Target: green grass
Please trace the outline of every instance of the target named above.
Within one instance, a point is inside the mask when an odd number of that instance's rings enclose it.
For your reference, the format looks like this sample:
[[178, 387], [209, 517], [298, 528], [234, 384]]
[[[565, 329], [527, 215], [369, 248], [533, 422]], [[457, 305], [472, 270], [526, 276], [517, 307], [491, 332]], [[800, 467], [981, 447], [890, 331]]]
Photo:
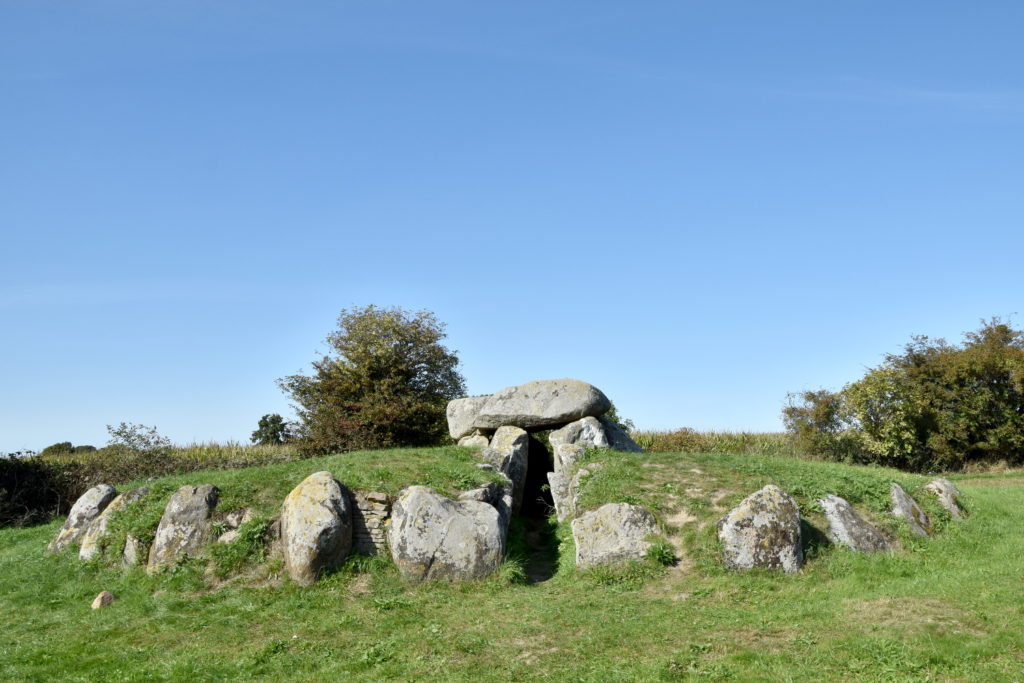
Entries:
[[[971, 515], [963, 523], [945, 521], [919, 488], [927, 479], [878, 468], [859, 468], [770, 456], [641, 454], [610, 457], [585, 486], [582, 505], [586, 508], [617, 500], [651, 506], [680, 557], [675, 567], [648, 561], [606, 570], [575, 572], [567, 524], [552, 530], [562, 546], [555, 576], [542, 583], [523, 583], [524, 527], [516, 524], [510, 544], [515, 556], [494, 579], [464, 584], [407, 585], [386, 558], [356, 557], [309, 589], [239, 580], [218, 586], [201, 559], [154, 577], [48, 554], [44, 549], [60, 522], [23, 529], [0, 529], [0, 680], [325, 680], [565, 680], [1024, 681], [1024, 491], [1020, 475], [957, 478]], [[814, 498], [824, 492], [838, 493], [894, 532], [903, 544], [899, 553], [867, 556], [818, 545], [800, 574], [731, 573], [719, 568], [713, 523], [738, 499], [771, 481], [795, 496], [812, 526], [820, 526]], [[231, 505], [252, 502], [266, 519], [291, 487], [312, 470], [327, 469], [352, 488], [392, 491], [416, 480], [452, 491], [480, 474], [460, 448], [354, 454], [243, 470], [186, 475], [150, 484], [171, 489], [184, 483], [216, 482]], [[926, 542], [908, 538], [884, 513], [889, 482], [896, 480], [940, 518], [941, 534]], [[119, 597], [113, 607], [93, 612], [88, 603], [103, 589]]]

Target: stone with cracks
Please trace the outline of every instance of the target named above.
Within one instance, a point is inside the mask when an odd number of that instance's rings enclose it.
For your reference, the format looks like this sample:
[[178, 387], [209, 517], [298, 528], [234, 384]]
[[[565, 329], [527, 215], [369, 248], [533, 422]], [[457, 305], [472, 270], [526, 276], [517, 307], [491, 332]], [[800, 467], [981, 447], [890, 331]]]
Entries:
[[584, 514], [572, 521], [572, 531], [576, 549], [576, 566], [582, 568], [643, 558], [651, 544], [646, 538], [658, 530], [654, 517], [644, 508], [624, 503], [605, 504], [596, 510]]
[[891, 544], [876, 528], [861, 517], [856, 511], [845, 499], [830, 494], [818, 501], [824, 512], [829, 524], [828, 536], [832, 542], [858, 552], [869, 553], [891, 551]]
[[549, 433], [549, 442], [554, 449], [561, 445], [573, 445], [585, 448], [601, 447], [606, 448], [610, 446], [602, 423], [596, 417], [588, 416], [570, 423]]
[[59, 552], [73, 543], [77, 543], [85, 533], [89, 525], [97, 518], [116, 496], [116, 490], [109, 485], [101, 484], [86, 491], [73, 505], [65, 522], [62, 526], [57, 535], [47, 547], [52, 552]]
[[481, 429], [495, 429], [502, 426], [514, 426], [526, 429], [538, 429], [561, 426], [588, 416], [600, 416], [611, 408], [610, 400], [597, 388], [587, 383], [573, 379], [532, 381], [518, 386], [508, 387], [488, 397], [473, 423], [473, 427]]
[[803, 559], [799, 510], [794, 500], [777, 486], [767, 485], [744, 500], [718, 522], [718, 535], [723, 547], [724, 564], [731, 569], [744, 570], [753, 568], [780, 569], [788, 573], [795, 573], [802, 567]]
[[481, 410], [490, 396], [479, 396], [452, 400], [447, 404], [446, 413], [450, 436], [457, 440], [472, 434], [475, 430], [474, 424]]
[[158, 526], [154, 540], [149, 553], [147, 571], [152, 573], [161, 568], [173, 565], [184, 556], [198, 556], [211, 538], [211, 516], [219, 498], [219, 491], [216, 486], [206, 484], [199, 486], [182, 486], [172, 497], [168, 503]]
[[926, 537], [931, 536], [932, 525], [930, 519], [913, 498], [906, 493], [903, 488], [895, 483], [891, 483], [890, 496], [892, 503], [892, 514], [906, 521], [912, 533], [919, 536]]
[[547, 473], [549, 486], [556, 512], [556, 516], [559, 522], [565, 521], [573, 516], [575, 512], [575, 505], [574, 484], [577, 464], [585, 453], [584, 447], [574, 443], [560, 443], [554, 446], [554, 471]]
[[402, 491], [393, 505], [391, 522], [388, 532], [388, 540], [394, 562], [403, 576], [413, 580], [445, 580], [452, 581], [481, 578], [495, 571], [503, 559], [505, 537], [499, 512], [493, 505], [475, 500], [453, 501], [424, 486], [412, 486]]
[[486, 463], [494, 466], [497, 471], [507, 476], [511, 480], [512, 513], [518, 513], [521, 507], [524, 494], [528, 464], [529, 434], [518, 427], [503, 426], [496, 431], [490, 442], [490, 446], [482, 450], [480, 456]]
[[146, 486], [129, 491], [114, 498], [98, 517], [89, 525], [81, 538], [79, 556], [80, 560], [89, 561], [103, 552], [103, 541], [108, 534], [108, 527], [112, 517], [143, 498], [150, 491]]
[[937, 496], [939, 504], [955, 519], [960, 520], [965, 518], [966, 513], [959, 500], [961, 494], [956, 486], [950, 480], [943, 478], [937, 478], [927, 484], [925, 488], [930, 492]]
[[292, 580], [303, 586], [312, 585], [323, 571], [339, 565], [349, 555], [353, 540], [352, 512], [348, 497], [338, 481], [329, 472], [321, 471], [310, 475], [291, 491], [283, 503], [281, 513], [281, 544], [286, 567]]

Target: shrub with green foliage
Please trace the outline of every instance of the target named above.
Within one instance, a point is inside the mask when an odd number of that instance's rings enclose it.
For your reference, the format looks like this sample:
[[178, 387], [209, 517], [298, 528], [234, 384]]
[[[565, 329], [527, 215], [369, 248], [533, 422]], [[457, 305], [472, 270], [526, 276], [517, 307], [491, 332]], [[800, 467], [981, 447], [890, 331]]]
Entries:
[[1012, 465], [1024, 463], [1024, 334], [995, 317], [977, 331], [965, 333], [963, 344], [956, 345], [922, 336], [914, 337], [901, 354], [888, 354], [882, 364], [838, 392], [820, 391], [795, 395], [783, 412], [785, 423], [804, 448], [832, 458], [855, 462], [876, 463], [916, 471], [962, 469], [969, 464], [1005, 462]]
[[332, 352], [313, 363], [314, 373], [310, 376], [299, 374], [279, 379], [278, 384], [293, 400], [301, 423], [299, 448], [308, 453], [325, 453], [358, 449], [439, 444], [446, 435], [445, 409], [448, 401], [464, 395], [465, 389], [456, 354], [440, 343], [446, 336], [442, 325], [430, 311], [408, 312], [400, 308], [384, 309], [372, 306], [342, 310], [339, 319], [339, 329], [326, 338]]

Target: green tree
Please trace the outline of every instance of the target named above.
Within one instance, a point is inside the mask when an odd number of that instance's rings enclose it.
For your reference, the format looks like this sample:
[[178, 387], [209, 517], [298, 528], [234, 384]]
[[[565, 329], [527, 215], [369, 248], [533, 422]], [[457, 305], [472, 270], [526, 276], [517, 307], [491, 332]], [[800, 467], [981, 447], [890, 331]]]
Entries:
[[440, 342], [446, 337], [443, 326], [430, 311], [409, 312], [399, 308], [382, 309], [372, 305], [343, 310], [338, 319], [338, 330], [327, 337], [330, 353], [313, 362], [312, 375], [297, 374], [277, 380], [279, 385], [293, 400], [299, 420], [300, 450], [311, 453], [324, 453], [356, 449], [435, 444], [442, 442], [446, 433], [445, 409], [448, 401], [466, 394], [464, 380], [458, 370], [458, 357]]
[[960, 469], [969, 462], [1002, 460], [1015, 464], [1024, 463], [1024, 334], [995, 317], [977, 331], [966, 333], [962, 345], [952, 345], [943, 340], [915, 336], [900, 354], [888, 354], [881, 365], [868, 371], [863, 378], [845, 386], [840, 392], [805, 392], [798, 402], [792, 401], [783, 412], [786, 424], [806, 449], [824, 455], [856, 461], [879, 463], [918, 471]]
[[257, 429], [251, 434], [251, 441], [256, 444], [265, 445], [271, 445], [287, 443], [293, 439], [292, 425], [288, 422], [280, 415], [275, 413], [263, 415], [259, 420]]

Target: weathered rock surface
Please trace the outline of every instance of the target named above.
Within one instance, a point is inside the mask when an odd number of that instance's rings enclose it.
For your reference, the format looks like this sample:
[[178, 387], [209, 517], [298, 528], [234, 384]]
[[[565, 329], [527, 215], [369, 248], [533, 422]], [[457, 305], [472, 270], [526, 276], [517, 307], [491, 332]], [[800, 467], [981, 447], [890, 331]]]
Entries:
[[148, 554], [148, 549], [144, 543], [139, 539], [131, 535], [127, 535], [124, 549], [122, 555], [122, 562], [125, 567], [133, 567], [138, 566], [144, 562]]
[[490, 440], [488, 436], [479, 430], [475, 430], [472, 434], [465, 436], [458, 440], [458, 446], [484, 448], [489, 446]]
[[108, 527], [112, 517], [143, 498], [149, 491], [148, 486], [132, 490], [120, 495], [116, 496], [97, 518], [87, 527], [81, 538], [80, 543], [79, 560], [88, 561], [101, 554], [103, 550], [103, 541], [108, 533]]
[[[575, 498], [574, 485], [577, 465], [585, 453], [584, 447], [574, 443], [558, 443], [554, 448], [554, 471], [547, 473], [548, 482], [558, 521], [563, 522], [575, 515]], [[583, 476], [589, 473], [588, 469]]]
[[475, 430], [474, 424], [481, 410], [490, 396], [479, 396], [452, 400], [447, 404], [446, 413], [450, 436], [457, 440], [472, 434]]
[[572, 517], [574, 513], [570, 490], [570, 481], [564, 474], [553, 471], [547, 473], [547, 477], [556, 513], [557, 521], [563, 522]]
[[166, 507], [158, 527], [149, 555], [147, 570], [152, 573], [160, 568], [172, 565], [184, 556], [198, 556], [210, 539], [211, 533], [210, 518], [219, 498], [219, 490], [213, 484], [200, 486], [183, 486], [173, 495]]
[[600, 417], [599, 420], [605, 431], [605, 436], [610, 448], [617, 451], [633, 452], [639, 453], [644, 451], [629, 435], [614, 422], [605, 417]]
[[583, 448], [604, 447], [610, 447], [603, 425], [596, 417], [588, 416], [572, 422], [550, 433], [549, 441], [553, 448], [566, 444], [579, 446]]
[[507, 476], [511, 480], [512, 513], [518, 513], [522, 505], [528, 469], [529, 436], [527, 432], [517, 427], [502, 426], [495, 433], [490, 442], [490, 446], [481, 451], [481, 457], [485, 463], [493, 465], [497, 471]]
[[109, 485], [101, 484], [86, 491], [73, 505], [65, 522], [62, 526], [57, 535], [47, 547], [52, 552], [59, 552], [73, 543], [78, 542], [89, 526], [103, 511], [116, 496], [116, 490]]
[[794, 500], [777, 486], [767, 485], [744, 500], [718, 522], [718, 536], [723, 546], [723, 554], [726, 567], [739, 570], [757, 568], [780, 569], [788, 573], [798, 572], [803, 563], [799, 509]]
[[646, 538], [657, 531], [657, 525], [653, 516], [644, 508], [624, 503], [613, 503], [604, 505], [573, 520], [572, 531], [576, 549], [576, 567], [585, 568], [605, 564], [643, 558], [651, 544]]
[[608, 411], [611, 406], [609, 399], [597, 388], [587, 383], [573, 379], [539, 380], [503, 389], [487, 398], [471, 426], [481, 429], [494, 429], [507, 425], [528, 429], [561, 426], [587, 416], [598, 416]]
[[437, 579], [450, 581], [481, 578], [496, 570], [503, 559], [505, 537], [498, 510], [490, 504], [474, 500], [454, 501], [425, 486], [412, 486], [402, 491], [393, 505], [391, 523], [387, 534], [393, 560], [404, 577], [415, 580]]
[[863, 519], [845, 499], [830, 494], [818, 501], [824, 511], [829, 523], [828, 536], [833, 543], [844, 546], [852, 550], [865, 553], [891, 551], [891, 545], [878, 529]]
[[91, 604], [91, 608], [94, 610], [103, 608], [111, 605], [116, 599], [114, 595], [108, 591], [103, 591], [98, 594]]
[[937, 496], [939, 504], [955, 519], [960, 520], [966, 518], [966, 513], [960, 502], [960, 492], [954, 483], [944, 478], [937, 478], [927, 484], [925, 488], [930, 492]]
[[351, 549], [353, 536], [352, 514], [346, 493], [330, 472], [322, 471], [310, 475], [291, 491], [283, 503], [281, 513], [281, 528], [282, 548], [286, 567], [293, 581], [304, 586], [314, 583], [322, 571], [335, 567], [347, 557]]
[[906, 521], [912, 533], [919, 536], [926, 537], [931, 536], [932, 525], [930, 519], [913, 498], [906, 493], [897, 483], [891, 483], [890, 496], [892, 503], [892, 514]]

